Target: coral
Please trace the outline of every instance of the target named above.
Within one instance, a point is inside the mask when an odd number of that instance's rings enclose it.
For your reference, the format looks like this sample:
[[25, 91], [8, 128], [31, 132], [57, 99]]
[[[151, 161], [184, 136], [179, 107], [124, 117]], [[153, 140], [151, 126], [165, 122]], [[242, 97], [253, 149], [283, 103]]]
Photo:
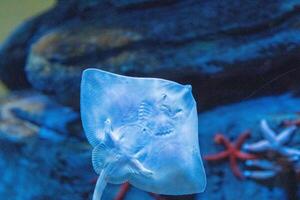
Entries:
[[293, 133], [296, 129], [296, 126], [291, 126], [283, 130], [283, 131], [276, 135], [276, 134], [269, 126], [266, 120], [261, 120], [260, 126], [261, 128], [261, 132], [262, 132], [265, 139], [262, 140], [253, 144], [245, 144], [243, 147], [245, 150], [253, 152], [258, 153], [269, 151], [272, 151], [278, 153], [291, 159], [296, 158], [300, 156], [300, 150], [294, 148], [288, 147], [285, 145], [290, 139]]
[[234, 175], [240, 179], [242, 179], [243, 175], [239, 169], [238, 165], [237, 160], [249, 160], [254, 159], [258, 156], [255, 155], [243, 152], [240, 150], [242, 146], [245, 141], [250, 135], [249, 131], [242, 133], [235, 142], [230, 142], [228, 139], [224, 134], [216, 134], [214, 139], [216, 144], [221, 144], [225, 146], [226, 150], [216, 154], [205, 156], [204, 159], [208, 161], [217, 161], [225, 159], [229, 159], [230, 163], [231, 170], [232, 170]]

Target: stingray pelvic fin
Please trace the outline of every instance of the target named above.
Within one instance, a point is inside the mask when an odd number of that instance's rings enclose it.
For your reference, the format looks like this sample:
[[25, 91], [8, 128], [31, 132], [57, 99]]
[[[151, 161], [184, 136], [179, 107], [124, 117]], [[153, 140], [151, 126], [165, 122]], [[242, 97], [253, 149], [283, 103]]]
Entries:
[[109, 149], [107, 148], [105, 144], [101, 143], [100, 143], [93, 149], [92, 154], [92, 162], [94, 169], [98, 175], [99, 174], [100, 174], [103, 169], [107, 163], [107, 157], [110, 153]]
[[134, 158], [131, 161], [129, 166], [130, 174], [139, 175], [141, 175], [147, 177], [151, 177], [153, 174], [154, 173], [150, 170], [144, 167], [142, 163], [138, 160]]

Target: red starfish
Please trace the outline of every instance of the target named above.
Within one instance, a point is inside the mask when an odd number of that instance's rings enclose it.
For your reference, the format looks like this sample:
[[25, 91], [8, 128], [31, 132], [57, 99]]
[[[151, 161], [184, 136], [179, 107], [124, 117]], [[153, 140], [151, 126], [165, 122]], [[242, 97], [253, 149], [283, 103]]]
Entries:
[[215, 135], [214, 139], [215, 143], [224, 145], [226, 149], [226, 150], [220, 152], [216, 154], [212, 155], [205, 156], [204, 159], [208, 161], [217, 161], [225, 159], [229, 159], [231, 170], [232, 170], [234, 175], [240, 179], [244, 178], [242, 174], [239, 169], [237, 160], [249, 160], [257, 158], [257, 156], [256, 155], [243, 152], [240, 150], [242, 146], [246, 139], [250, 136], [250, 131], [245, 131], [247, 132], [242, 133], [234, 143], [229, 141], [227, 137], [220, 133]]
[[124, 200], [126, 195], [130, 188], [130, 184], [127, 182], [123, 184], [122, 184], [120, 189], [117, 195], [114, 200]]
[[[130, 184], [127, 182], [123, 184], [122, 184], [119, 192], [115, 198], [114, 200], [124, 200], [126, 196], [126, 195], [130, 188]], [[163, 198], [158, 195], [153, 193], [148, 193], [153, 197], [154, 197], [155, 200], [164, 200], [164, 198]]]

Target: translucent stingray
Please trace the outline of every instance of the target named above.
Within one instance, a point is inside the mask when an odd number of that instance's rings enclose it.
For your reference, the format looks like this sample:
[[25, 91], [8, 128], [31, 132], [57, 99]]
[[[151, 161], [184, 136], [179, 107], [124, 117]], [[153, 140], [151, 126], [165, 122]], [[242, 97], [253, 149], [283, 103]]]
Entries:
[[99, 200], [107, 183], [120, 184], [128, 181], [134, 186], [142, 190], [159, 194], [172, 195], [182, 195], [202, 192], [206, 185], [206, 179], [199, 148], [198, 139], [198, 122], [196, 104], [191, 92], [191, 86], [156, 78], [138, 78], [123, 76], [96, 69], [88, 69], [83, 72], [81, 86], [81, 114], [83, 126], [88, 140], [93, 147], [92, 158], [93, 167], [99, 176], [94, 193], [93, 200]]

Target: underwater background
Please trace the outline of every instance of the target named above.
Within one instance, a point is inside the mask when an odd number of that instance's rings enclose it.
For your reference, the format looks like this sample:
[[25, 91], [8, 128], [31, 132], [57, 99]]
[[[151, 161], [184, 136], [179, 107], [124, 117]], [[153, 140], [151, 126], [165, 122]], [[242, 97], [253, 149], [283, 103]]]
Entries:
[[[192, 85], [193, 93], [197, 100], [199, 115], [199, 143], [207, 177], [207, 187], [204, 193], [184, 196], [167, 196], [147, 193], [127, 185], [108, 185], [102, 199], [109, 200], [149, 200], [154, 199], [177, 200], [255, 200], [295, 200], [300, 199], [300, 19], [300, 0], [247, 0], [243, 1], [235, 0], [75, 0], [40, 1], [29, 0], [19, 1], [0, 0], [0, 6], [0, 200], [80, 200], [91, 199], [97, 176], [92, 168], [91, 159], [91, 147], [88, 143], [81, 126], [79, 104], [81, 74], [84, 69], [92, 67], [124, 75], [144, 77], [158, 77]], [[12, 26], [18, 25], [12, 32]]]

